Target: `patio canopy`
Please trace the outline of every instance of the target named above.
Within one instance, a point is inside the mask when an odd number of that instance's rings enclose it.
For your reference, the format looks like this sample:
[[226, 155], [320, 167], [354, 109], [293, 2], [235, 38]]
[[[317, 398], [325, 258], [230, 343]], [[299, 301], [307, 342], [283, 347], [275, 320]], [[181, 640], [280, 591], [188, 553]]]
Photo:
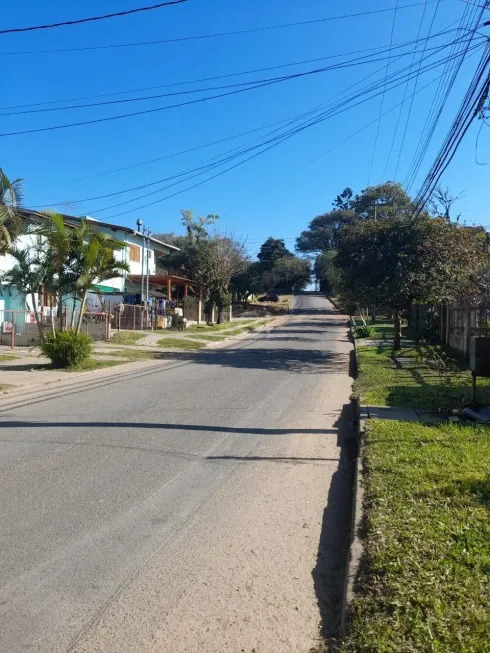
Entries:
[[[184, 287], [184, 296], [188, 296], [188, 290], [190, 287], [201, 290], [201, 285], [199, 283], [180, 276], [168, 273], [161, 273], [159, 274], [149, 275], [149, 277], [145, 276], [145, 283], [147, 278], [148, 278], [150, 287], [159, 288], [166, 288], [168, 301], [172, 299], [172, 294], [171, 292], [172, 286], [177, 286], [179, 285]], [[136, 285], [141, 284], [141, 275], [127, 275], [127, 281]]]

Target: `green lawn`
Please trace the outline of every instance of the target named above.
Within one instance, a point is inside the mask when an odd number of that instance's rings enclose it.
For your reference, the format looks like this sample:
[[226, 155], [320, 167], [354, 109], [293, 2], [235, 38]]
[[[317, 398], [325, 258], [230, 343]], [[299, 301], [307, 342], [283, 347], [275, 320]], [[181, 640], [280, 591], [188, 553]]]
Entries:
[[231, 329], [236, 326], [241, 326], [253, 323], [257, 321], [257, 319], [244, 319], [230, 322], [226, 322], [221, 324], [205, 325], [192, 325], [186, 329], [186, 332], [207, 332], [218, 331], [222, 330]]
[[193, 334], [189, 334], [193, 339], [197, 339], [202, 340], [209, 342], [217, 342], [226, 340], [227, 335], [200, 334], [192, 333]]
[[189, 350], [196, 350], [200, 349], [206, 345], [204, 343], [196, 342], [188, 339], [182, 338], [172, 338], [168, 337], [157, 341], [157, 345], [162, 348], [173, 348]]
[[[388, 321], [384, 318], [380, 317], [375, 324], [371, 324], [370, 320], [367, 320], [368, 325], [372, 328], [373, 334], [369, 337], [373, 339], [393, 340], [394, 336], [394, 328], [393, 323]], [[418, 335], [416, 331], [405, 324], [402, 327], [402, 338], [417, 339]], [[356, 326], [362, 326], [362, 321], [357, 317], [355, 317]]]
[[113, 334], [110, 340], [112, 343], [128, 345], [135, 344], [147, 334], [140, 332], [124, 331], [120, 331]]
[[4, 362], [14, 360], [18, 358], [18, 356], [10, 354], [0, 354], [0, 362]]
[[338, 649], [344, 653], [384, 653], [407, 652], [456, 653], [484, 653], [490, 650], [490, 428], [449, 425], [431, 427], [419, 424], [388, 421], [371, 421], [366, 437], [364, 454], [367, 474], [365, 478], [365, 509], [366, 513], [365, 554], [362, 560], [358, 595], [354, 600], [351, 626], [347, 638]]
[[[119, 365], [129, 361], [125, 360], [117, 361], [119, 360], [105, 360], [93, 359], [89, 358], [81, 363], [72, 367], [66, 368], [66, 371], [71, 372], [78, 372], [94, 370], [96, 369], [110, 367]], [[56, 371], [59, 371], [59, 369], [51, 368]]]
[[[426, 357], [431, 357], [430, 351], [426, 347], [414, 345], [403, 349], [394, 356], [392, 348], [388, 346], [358, 346], [359, 374], [354, 384], [354, 393], [361, 396], [363, 403], [370, 405], [388, 405], [429, 409], [454, 407], [460, 405], [460, 397], [471, 398], [471, 375], [469, 371], [458, 366], [457, 362], [453, 360], [454, 370], [451, 374], [451, 386], [445, 387], [444, 381], [426, 361]], [[490, 379], [478, 378], [477, 402], [485, 404], [490, 404]]]
[[[158, 352], [153, 352], [149, 350], [127, 349], [123, 349], [119, 350], [113, 350], [102, 352], [97, 352], [97, 356], [118, 356], [130, 360], [148, 360], [153, 359], [157, 357], [161, 357], [163, 355]], [[120, 361], [123, 362], [128, 362], [126, 361]]]

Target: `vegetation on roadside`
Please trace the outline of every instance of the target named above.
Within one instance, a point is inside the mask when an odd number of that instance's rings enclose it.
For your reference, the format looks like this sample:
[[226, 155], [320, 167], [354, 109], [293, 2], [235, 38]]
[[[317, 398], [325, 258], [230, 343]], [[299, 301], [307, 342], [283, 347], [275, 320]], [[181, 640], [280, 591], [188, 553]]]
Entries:
[[[363, 346], [358, 348], [358, 377], [354, 384], [354, 393], [362, 397], [363, 403], [370, 405], [395, 406], [431, 409], [457, 407], [465, 400], [471, 400], [471, 374], [463, 362], [445, 356], [445, 369], [441, 369], [438, 359], [445, 355], [438, 348], [421, 345], [406, 347], [395, 353], [391, 346]], [[478, 401], [486, 404], [490, 404], [490, 379], [478, 378]]]
[[396, 651], [444, 653], [482, 653], [490, 648], [490, 427], [443, 425], [435, 427], [391, 421], [371, 421], [366, 438], [364, 456], [367, 474], [365, 478], [365, 508], [366, 516], [365, 549], [358, 581], [359, 592], [354, 600], [349, 634], [339, 648], [342, 653], [392, 653]]
[[401, 348], [402, 317], [414, 304], [440, 305], [480, 300], [483, 288], [487, 288], [490, 271], [490, 249], [484, 227], [470, 227], [451, 220], [452, 204], [458, 200], [448, 190], [436, 189], [434, 200], [424, 207], [410, 197], [400, 183], [391, 181], [366, 188], [355, 196], [351, 188], [346, 188], [333, 202], [334, 209], [313, 219], [297, 240], [296, 247], [298, 251], [317, 255], [314, 270], [322, 291], [336, 295], [350, 314], [356, 314], [368, 307], [371, 314], [380, 309], [390, 309], [394, 329], [390, 331], [396, 351]]
[[18, 358], [19, 357], [14, 355], [8, 354], [0, 354], [0, 362], [4, 362], [14, 360]]
[[97, 359], [89, 358], [77, 364], [67, 367], [65, 371], [72, 372], [81, 372], [94, 370], [102, 368], [113, 367], [124, 363], [129, 361], [123, 359], [119, 360], [103, 360]]
[[54, 368], [74, 368], [88, 361], [93, 349], [93, 341], [89, 336], [83, 333], [77, 333], [71, 330], [65, 331], [58, 331], [47, 334], [41, 348], [43, 355], [50, 359], [51, 363]]
[[122, 345], [131, 345], [136, 343], [143, 338], [146, 334], [141, 332], [125, 331], [115, 332], [111, 337], [109, 342]]
[[193, 333], [191, 337], [194, 339], [197, 339], [207, 341], [208, 343], [213, 342], [218, 342], [226, 340], [227, 335], [221, 335], [223, 336], [218, 335], [208, 334], [203, 335], [201, 334], [195, 334]]
[[184, 338], [173, 338], [169, 337], [167, 338], [163, 338], [157, 341], [157, 346], [163, 348], [167, 348], [187, 350], [196, 350], [200, 349], [205, 346], [205, 344], [188, 339]]
[[251, 319], [247, 319], [219, 324], [215, 324], [209, 325], [205, 324], [199, 325], [192, 325], [186, 329], [186, 333], [199, 332], [199, 333], [203, 332], [218, 331], [224, 330], [231, 329], [237, 326], [242, 326], [257, 322], [255, 318]]

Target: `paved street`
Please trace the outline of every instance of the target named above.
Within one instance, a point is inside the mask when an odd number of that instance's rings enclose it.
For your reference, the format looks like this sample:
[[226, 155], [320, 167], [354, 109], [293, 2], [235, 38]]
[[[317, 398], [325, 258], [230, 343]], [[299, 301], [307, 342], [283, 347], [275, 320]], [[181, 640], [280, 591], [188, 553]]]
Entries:
[[133, 378], [105, 379], [88, 389], [0, 413], [0, 500], [1, 504], [0, 651], [48, 653], [241, 653], [306, 653], [317, 643], [320, 630], [327, 636], [335, 629], [342, 579], [348, 522], [351, 463], [343, 440], [348, 433], [350, 382], [347, 323], [322, 296], [297, 296], [296, 312], [274, 329], [216, 349], [180, 353], [150, 369], [136, 372]]

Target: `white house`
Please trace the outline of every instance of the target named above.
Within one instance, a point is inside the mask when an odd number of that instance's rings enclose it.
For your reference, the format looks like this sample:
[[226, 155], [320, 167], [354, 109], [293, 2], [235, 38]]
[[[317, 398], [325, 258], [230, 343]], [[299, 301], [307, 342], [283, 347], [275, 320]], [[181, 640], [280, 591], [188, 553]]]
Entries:
[[[66, 224], [79, 225], [83, 219], [89, 220], [100, 231], [116, 238], [126, 244], [125, 248], [115, 253], [116, 257], [128, 263], [130, 268], [129, 274], [121, 278], [111, 279], [93, 287], [97, 294], [104, 297], [110, 295], [119, 301], [122, 296], [133, 296], [136, 302], [138, 295], [141, 291], [141, 285], [134, 282], [135, 277], [141, 278], [141, 274], [154, 276], [156, 272], [156, 263], [157, 259], [179, 249], [150, 236], [145, 238], [142, 233], [127, 226], [106, 223], [89, 218], [80, 218], [72, 216], [63, 215]], [[18, 238], [16, 245], [19, 249], [33, 247], [38, 236], [34, 232], [35, 228], [48, 219], [43, 213], [27, 210], [21, 210], [20, 215], [27, 223], [27, 230], [31, 227], [33, 234], [25, 233]], [[2, 293], [0, 297], [0, 309], [11, 310], [24, 310], [26, 306], [26, 297], [16, 289], [1, 287]], [[0, 256], [0, 276], [14, 266], [15, 260], [8, 253]], [[31, 299], [27, 298], [28, 308], [32, 310]], [[37, 298], [41, 306], [42, 298]], [[126, 277], [132, 277], [132, 281]]]

